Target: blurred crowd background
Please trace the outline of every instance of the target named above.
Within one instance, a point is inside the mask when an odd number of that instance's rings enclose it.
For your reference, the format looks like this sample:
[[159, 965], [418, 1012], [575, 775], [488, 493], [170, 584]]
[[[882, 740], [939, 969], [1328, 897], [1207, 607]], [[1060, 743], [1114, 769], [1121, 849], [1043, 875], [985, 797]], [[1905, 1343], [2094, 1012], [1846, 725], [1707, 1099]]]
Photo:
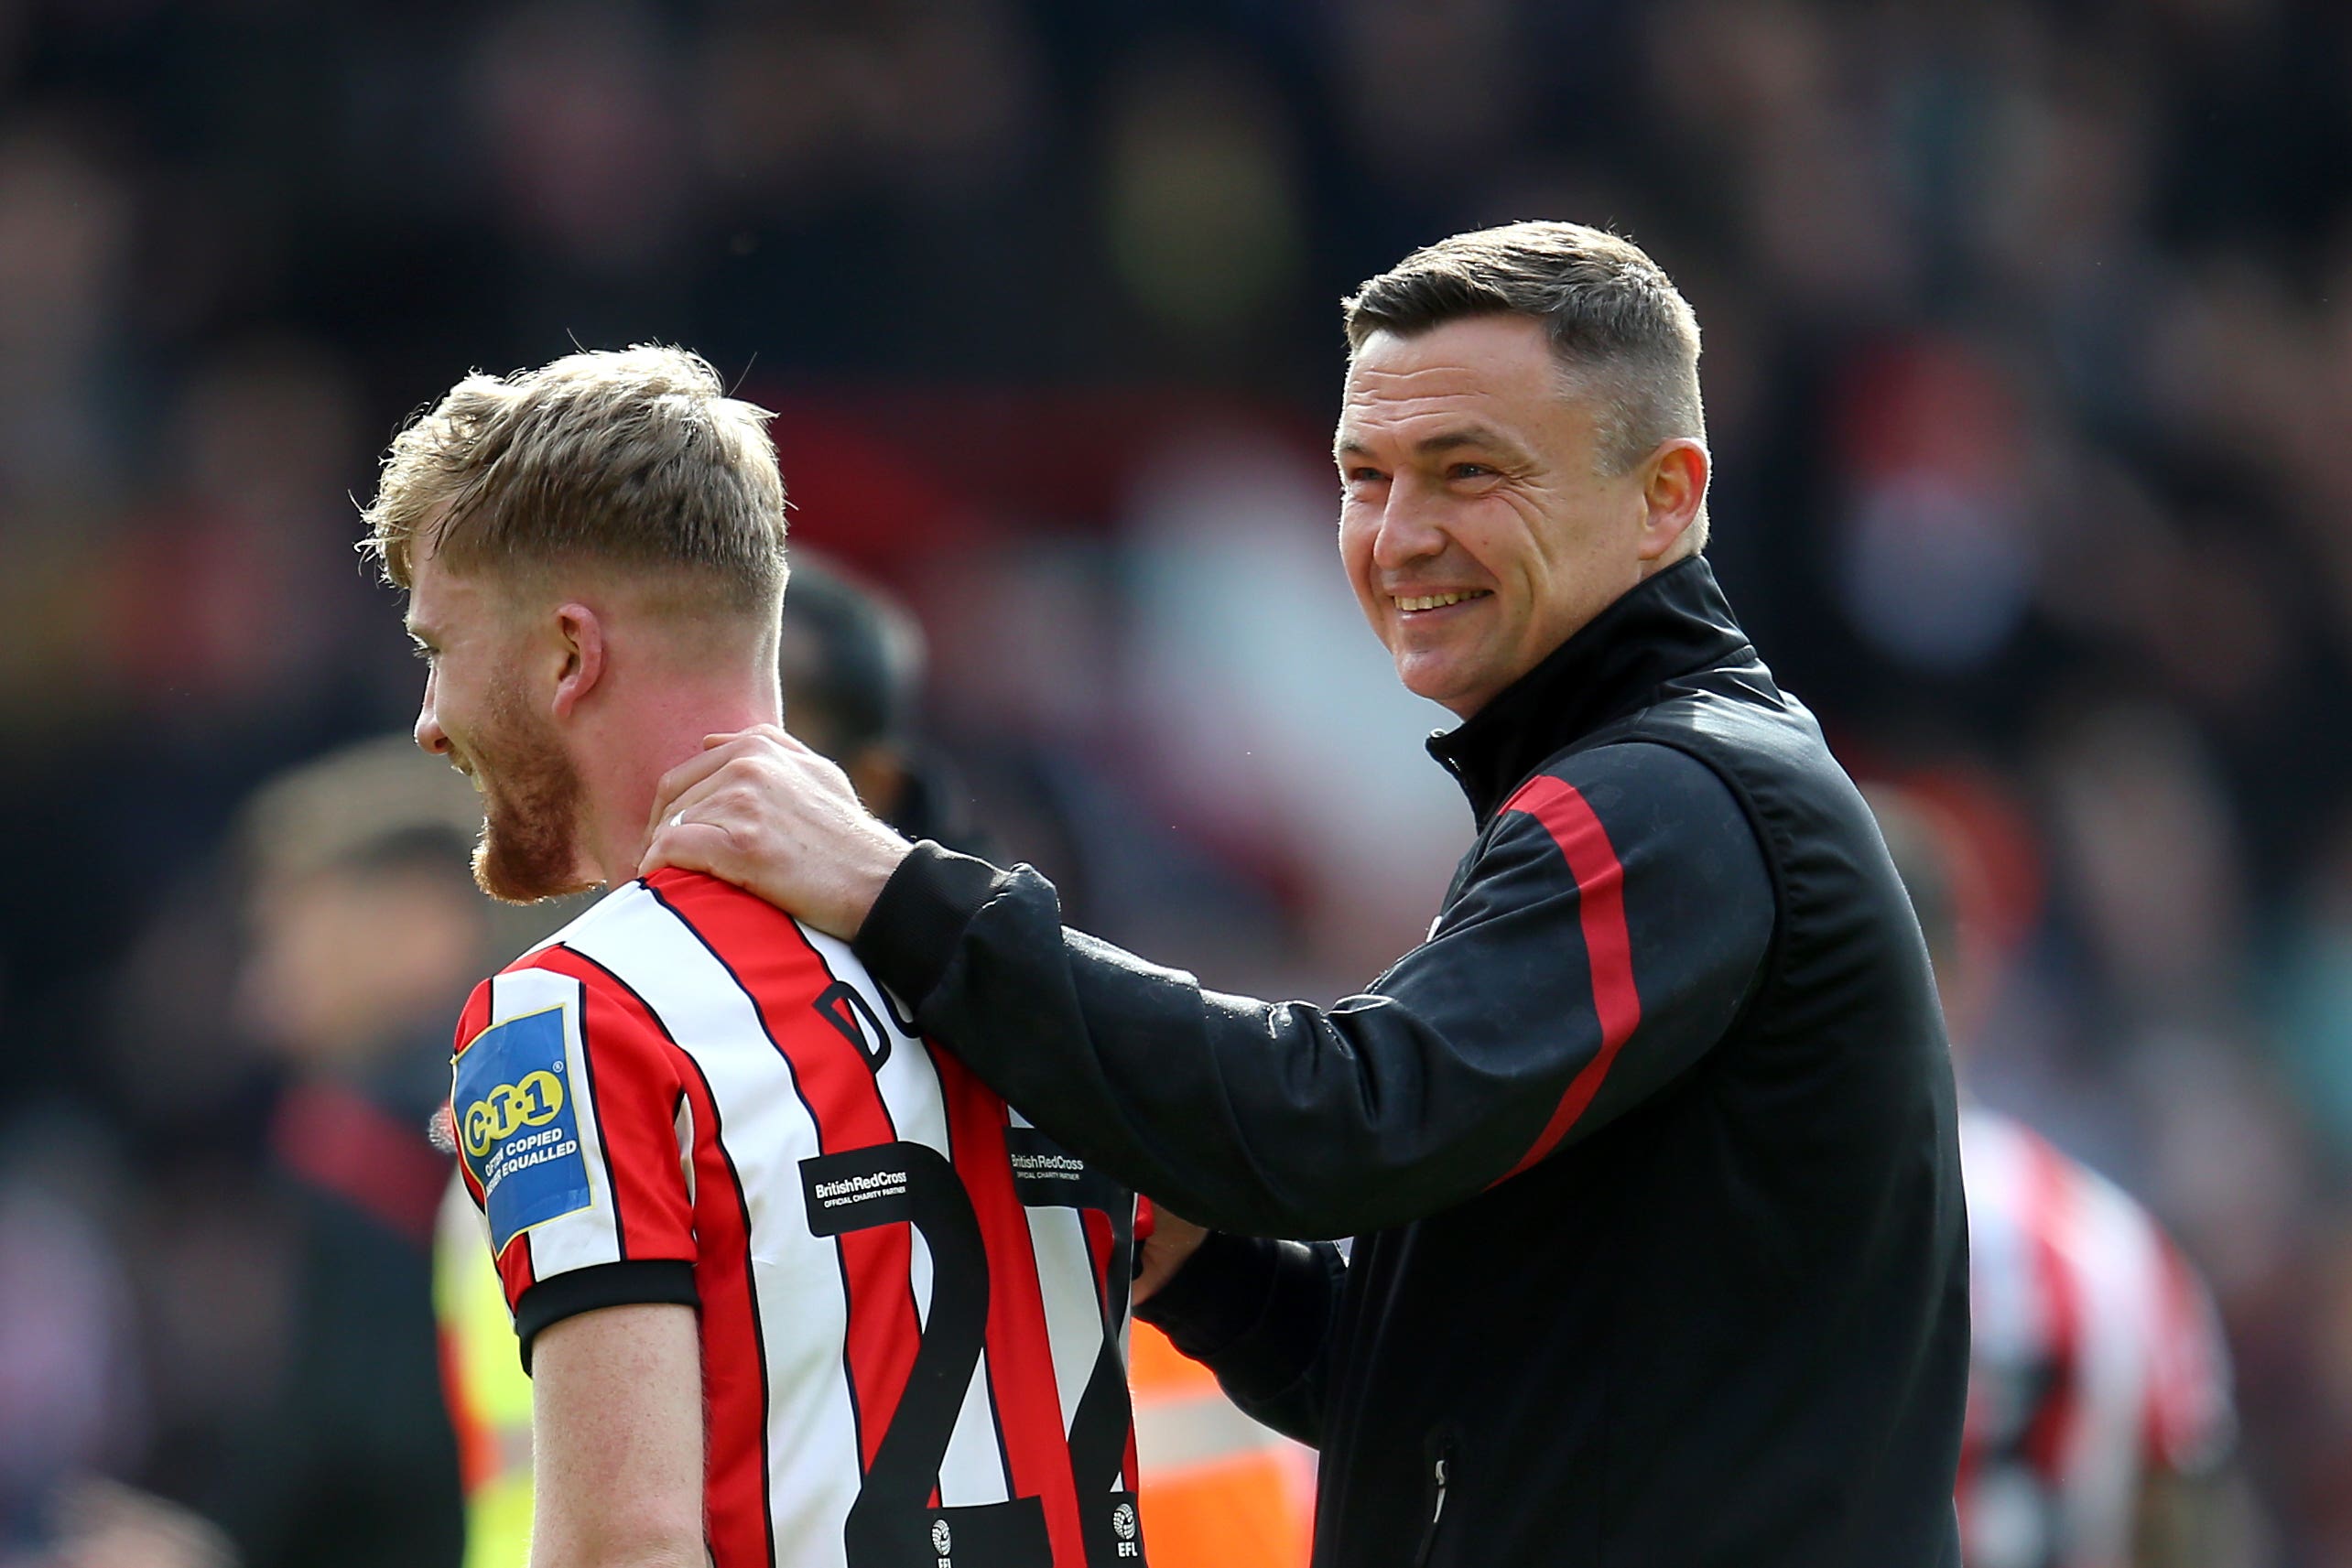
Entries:
[[96, 1471], [210, 1508], [233, 1434], [287, 1383], [288, 1228], [270, 1131], [297, 1077], [267, 988], [238, 811], [257, 784], [332, 745], [406, 727], [422, 675], [352, 546], [376, 457], [401, 419], [471, 366], [503, 372], [582, 346], [682, 341], [775, 410], [797, 535], [899, 594], [930, 639], [925, 729], [1000, 849], [1056, 876], [1078, 922], [1238, 990], [1330, 996], [1358, 989], [1421, 933], [1470, 824], [1418, 741], [1446, 717], [1399, 692], [1338, 570], [1328, 437], [1341, 366], [1339, 297], [1420, 243], [1491, 220], [1567, 216], [1630, 232], [1679, 279], [1704, 325], [1718, 573], [1780, 677], [1820, 712], [1849, 768], [1934, 795], [1978, 845], [1971, 929], [2001, 976], [1965, 1047], [1970, 1086], [2144, 1195], [2210, 1278], [2228, 1325], [2270, 1563], [2352, 1564], [2352, 11], [2327, 0], [0, 0], [0, 811], [14, 846], [0, 925], [0, 1560], [35, 1550], [59, 1476]]

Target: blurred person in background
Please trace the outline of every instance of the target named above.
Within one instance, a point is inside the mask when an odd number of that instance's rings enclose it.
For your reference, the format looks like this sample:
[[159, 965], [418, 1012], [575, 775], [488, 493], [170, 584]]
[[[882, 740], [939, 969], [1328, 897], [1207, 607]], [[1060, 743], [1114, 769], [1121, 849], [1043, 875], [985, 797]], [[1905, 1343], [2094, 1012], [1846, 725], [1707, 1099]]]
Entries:
[[[2227, 1350], [2209, 1293], [2191, 1265], [2136, 1200], [2019, 1121], [1964, 1098], [1960, 1130], [1968, 1207], [1973, 1331], [1969, 1398], [1956, 1491], [1966, 1568], [2216, 1568], [2250, 1562], [2249, 1516], [2234, 1465], [2237, 1432]], [[1964, 1062], [2000, 979], [1994, 944], [1975, 926], [1966, 827], [1930, 798], [1875, 784], [1867, 793], [1914, 906], [1938, 976], [1956, 1054]]]
[[485, 960], [492, 923], [465, 870], [480, 810], [470, 791], [397, 737], [361, 744], [298, 769], [261, 788], [244, 809], [240, 835], [249, 870], [249, 950], [240, 977], [244, 1008], [287, 1070], [268, 1136], [284, 1184], [291, 1275], [282, 1317], [288, 1339], [273, 1384], [228, 1447], [211, 1507], [249, 1568], [456, 1568], [462, 1530], [455, 1441], [440, 1392], [429, 1259], [436, 1217], [452, 1164], [428, 1136], [447, 1091], [447, 1017]]
[[841, 766], [867, 809], [905, 832], [979, 852], [979, 828], [970, 818], [969, 801], [948, 766], [916, 733], [915, 718], [924, 675], [926, 652], [921, 628], [901, 604], [805, 549], [796, 551], [779, 629], [779, 663], [784, 710], [793, 733]]
[[580, 353], [503, 379], [471, 375], [396, 438], [367, 521], [428, 667], [415, 739], [477, 781], [485, 812], [475, 878], [493, 896], [518, 903], [618, 882], [591, 911], [477, 989], [460, 1017], [451, 1098], [467, 1189], [483, 1213], [533, 1384], [534, 1559], [577, 1568], [792, 1563], [1079, 1564], [1141, 1557], [1123, 1346], [1134, 1200], [1044, 1141], [968, 1075], [931, 1053], [850, 954], [735, 888], [688, 872], [630, 881], [660, 769], [711, 731], [778, 719], [777, 618], [786, 579], [784, 493], [764, 412], [729, 397], [709, 363], [674, 348]]
[[[1404, 684], [1464, 720], [1431, 748], [1465, 787], [1480, 833], [1426, 939], [1362, 994], [1327, 1009], [1225, 995], [1065, 926], [1048, 881], [902, 838], [861, 809], [840, 772], [775, 728], [719, 740], [664, 781], [647, 863], [719, 871], [853, 944], [919, 1022], [1064, 1143], [1219, 1234], [1162, 1219], [1145, 1262], [1154, 1316], [1252, 1411], [1322, 1449], [1315, 1560], [1331, 1565], [1641, 1561], [1861, 1568], [1957, 1563], [1951, 1490], [1966, 1391], [1967, 1276], [1952, 1076], [1926, 953], [1870, 813], [1803, 707], [1779, 691], [1701, 557], [1707, 479], [1696, 319], [1664, 271], [1627, 240], [1571, 223], [1523, 223], [1446, 239], [1369, 282], [1347, 305], [1350, 357], [1338, 434], [1343, 566]], [[1353, 1252], [1261, 1238], [1357, 1235]]]

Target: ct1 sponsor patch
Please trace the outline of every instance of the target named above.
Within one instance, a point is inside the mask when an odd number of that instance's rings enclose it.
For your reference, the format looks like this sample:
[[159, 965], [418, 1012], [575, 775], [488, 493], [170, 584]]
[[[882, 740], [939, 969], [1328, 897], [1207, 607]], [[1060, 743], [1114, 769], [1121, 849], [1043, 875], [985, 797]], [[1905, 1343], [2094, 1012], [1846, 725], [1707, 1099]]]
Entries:
[[509, 1020], [485, 1031], [456, 1059], [452, 1103], [461, 1156], [485, 1194], [484, 1206], [494, 1253], [502, 1254], [515, 1237], [533, 1227], [591, 1206], [591, 1193], [567, 1058], [564, 1009], [558, 1007]]

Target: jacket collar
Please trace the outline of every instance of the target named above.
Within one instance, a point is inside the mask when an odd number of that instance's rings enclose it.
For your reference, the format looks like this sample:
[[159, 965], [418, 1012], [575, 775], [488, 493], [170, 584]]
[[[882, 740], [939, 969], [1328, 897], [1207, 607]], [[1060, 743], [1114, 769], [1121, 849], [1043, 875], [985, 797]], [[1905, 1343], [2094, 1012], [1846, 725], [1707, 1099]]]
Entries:
[[1564, 746], [1651, 703], [1658, 687], [1670, 679], [1726, 661], [1749, 645], [1706, 559], [1696, 556], [1647, 578], [1612, 603], [1462, 725], [1430, 737], [1427, 750], [1458, 779], [1482, 827], [1517, 785]]

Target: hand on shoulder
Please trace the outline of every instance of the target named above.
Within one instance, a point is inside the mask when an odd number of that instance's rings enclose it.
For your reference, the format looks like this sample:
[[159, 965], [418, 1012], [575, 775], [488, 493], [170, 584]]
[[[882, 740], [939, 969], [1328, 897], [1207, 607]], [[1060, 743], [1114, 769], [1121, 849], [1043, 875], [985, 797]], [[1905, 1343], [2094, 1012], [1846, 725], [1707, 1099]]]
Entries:
[[854, 937], [881, 891], [912, 845], [863, 808], [842, 769], [777, 727], [764, 725], [734, 734], [707, 737], [703, 752], [666, 773], [657, 790], [639, 874], [667, 867], [707, 873], [745, 888], [818, 929], [845, 940]]

